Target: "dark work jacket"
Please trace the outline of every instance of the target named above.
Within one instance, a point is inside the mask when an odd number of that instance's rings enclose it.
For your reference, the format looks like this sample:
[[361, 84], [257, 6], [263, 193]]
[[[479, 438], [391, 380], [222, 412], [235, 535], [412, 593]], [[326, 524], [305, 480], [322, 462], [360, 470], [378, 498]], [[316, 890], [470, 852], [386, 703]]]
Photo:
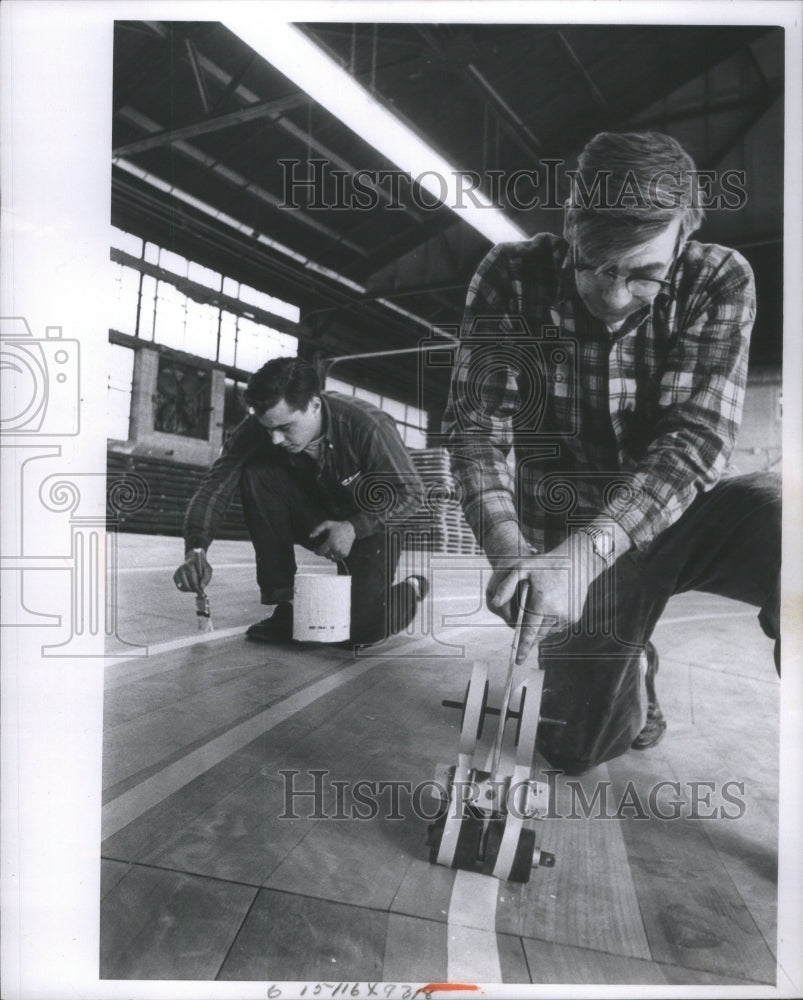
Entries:
[[423, 502], [423, 484], [398, 433], [394, 419], [367, 401], [333, 392], [325, 392], [321, 394], [323, 419], [321, 448], [317, 462], [306, 453], [292, 454], [273, 444], [268, 430], [252, 414], [242, 421], [227, 440], [220, 456], [206, 474], [187, 509], [183, 530], [187, 549], [209, 546], [240, 482], [243, 471], [250, 462], [294, 468], [307, 474], [313, 468], [318, 487], [325, 498], [332, 519], [351, 521], [358, 539], [379, 532], [388, 520], [402, 521], [414, 514]]

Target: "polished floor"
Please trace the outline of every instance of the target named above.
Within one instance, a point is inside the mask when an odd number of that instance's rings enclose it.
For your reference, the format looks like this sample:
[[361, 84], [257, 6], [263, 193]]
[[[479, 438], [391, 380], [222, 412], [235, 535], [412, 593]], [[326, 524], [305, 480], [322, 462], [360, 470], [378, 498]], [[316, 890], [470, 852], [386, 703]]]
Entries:
[[[412, 630], [363, 657], [327, 646], [266, 647], [244, 641], [243, 628], [259, 618], [250, 548], [244, 543], [216, 543], [209, 553], [216, 571], [209, 589], [215, 631], [198, 632], [192, 599], [175, 591], [170, 578], [182, 552], [179, 540], [120, 534], [116, 655], [106, 662], [100, 973], [103, 979], [550, 984], [770, 984], [776, 981], [777, 804], [779, 687], [769, 643], [749, 607], [702, 594], [682, 595], [672, 600], [654, 637], [662, 657], [658, 691], [670, 726], [662, 744], [644, 753], [631, 752], [577, 781], [556, 778], [552, 817], [538, 824], [541, 846], [556, 855], [555, 868], [537, 868], [525, 885], [429, 864], [424, 811], [432, 802], [409, 793], [456, 759], [460, 713], [441, 706], [441, 699], [461, 699], [475, 660], [488, 663], [494, 701], [506, 670], [510, 636], [480, 605], [482, 558], [434, 556], [427, 567], [433, 588]], [[415, 555], [406, 569], [421, 569], [423, 556]]]

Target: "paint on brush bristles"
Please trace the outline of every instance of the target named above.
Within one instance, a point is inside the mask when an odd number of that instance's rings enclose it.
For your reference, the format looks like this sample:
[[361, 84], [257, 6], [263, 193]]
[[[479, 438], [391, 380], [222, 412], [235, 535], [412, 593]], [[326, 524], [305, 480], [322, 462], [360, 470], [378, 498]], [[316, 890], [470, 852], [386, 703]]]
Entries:
[[211, 617], [209, 597], [202, 592], [196, 597], [196, 614], [198, 626], [198, 630], [202, 632], [209, 632], [213, 631], [213, 626]]

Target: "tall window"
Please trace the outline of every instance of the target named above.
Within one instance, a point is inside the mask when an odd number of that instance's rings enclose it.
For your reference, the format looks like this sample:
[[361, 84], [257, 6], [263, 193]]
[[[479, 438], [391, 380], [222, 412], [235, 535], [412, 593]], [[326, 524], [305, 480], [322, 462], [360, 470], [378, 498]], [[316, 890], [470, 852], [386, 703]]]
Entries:
[[426, 447], [426, 426], [427, 416], [425, 411], [382, 394], [371, 391], [332, 377], [327, 376], [325, 389], [367, 400], [394, 418], [400, 435], [406, 446], [411, 449], [418, 449]]
[[298, 354], [298, 338], [255, 321], [255, 308], [297, 323], [301, 314], [298, 307], [158, 246], [112, 226], [111, 246], [175, 276], [176, 281], [146, 273], [129, 263], [114, 263], [115, 301], [112, 328], [117, 331], [245, 371], [254, 371], [273, 357]]

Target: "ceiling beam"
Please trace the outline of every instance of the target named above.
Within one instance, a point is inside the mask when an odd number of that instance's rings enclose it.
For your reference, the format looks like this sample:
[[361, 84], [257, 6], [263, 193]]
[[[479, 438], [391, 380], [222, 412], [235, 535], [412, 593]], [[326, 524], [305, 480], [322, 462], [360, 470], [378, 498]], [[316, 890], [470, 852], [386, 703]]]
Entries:
[[[533, 149], [539, 149], [541, 144], [538, 138], [492, 85], [484, 74], [472, 63], [466, 63], [465, 70], [472, 75], [484, 92], [498, 108], [504, 111], [518, 130], [525, 135], [532, 145]], [[492, 113], [499, 117], [492, 107]]]
[[114, 148], [113, 155], [128, 156], [163, 146], [172, 144], [180, 140], [188, 139], [263, 118], [276, 119], [287, 111], [305, 104], [308, 100], [307, 96], [299, 91], [285, 97], [269, 101], [258, 101], [246, 107], [173, 129], [163, 129], [145, 138], [133, 141]]
[[[182, 140], [178, 140], [173, 143], [173, 148], [220, 178], [228, 184], [258, 199], [276, 210], [284, 209], [287, 217], [287, 209], [282, 200], [246, 177], [222, 164], [214, 157], [195, 146]], [[365, 249], [345, 238], [342, 234], [300, 210], [291, 210], [290, 215], [294, 220], [324, 235], [339, 246], [348, 248], [363, 257], [367, 257], [368, 253]], [[119, 116], [145, 130], [155, 132], [161, 131], [161, 127], [152, 119], [133, 108], [124, 108], [119, 111]], [[114, 155], [113, 160], [125, 159], [119, 155]]]
[[432, 28], [416, 24], [416, 29], [429, 47], [438, 57], [442, 64], [458, 74], [470, 87], [481, 100], [486, 103], [492, 115], [502, 129], [523, 151], [537, 163], [540, 162], [541, 142], [512, 110], [474, 65], [464, 58], [459, 58], [450, 53], [437, 37]]
[[[142, 24], [159, 37], [166, 40], [169, 36], [169, 32], [167, 27], [164, 23], [157, 21], [143, 21]], [[131, 22], [123, 22], [127, 25]]]
[[675, 50], [666, 71], [662, 74], [663, 86], [659, 92], [649, 86], [632, 89], [627, 96], [616, 99], [609, 111], [605, 112], [595, 104], [593, 109], [585, 112], [580, 109], [570, 118], [557, 124], [545, 138], [545, 142], [566, 158], [578, 152], [591, 136], [601, 131], [617, 131], [643, 125], [637, 117], [652, 108], [663, 96], [673, 93], [708, 70], [723, 63], [767, 32], [776, 28], [743, 28], [739, 45], [719, 45], [715, 38], [705, 45], [699, 40], [682, 54]]
[[601, 109], [607, 112], [610, 110], [608, 102], [602, 94], [586, 69], [570, 43], [565, 36], [562, 31], [558, 30], [557, 35], [567, 52], [572, 62], [587, 84], [594, 99]]
[[190, 38], [186, 37], [184, 40], [188, 60], [190, 64], [195, 81], [204, 114], [208, 116], [210, 108], [208, 95], [205, 81], [197, 60], [194, 44]]
[[[429, 329], [432, 325], [426, 318], [398, 310], [382, 300], [361, 302], [360, 297], [365, 291], [363, 285], [350, 290], [316, 270], [314, 266], [300, 268], [298, 264], [281, 258], [275, 250], [271, 252], [255, 236], [246, 246], [242, 237], [226, 231], [223, 227], [188, 211], [181, 202], [176, 201], [166, 204], [162, 198], [147, 193], [123, 177], [112, 175], [113, 206], [120, 208], [126, 204], [136, 217], [149, 216], [156, 225], [174, 232], [184, 230], [193, 240], [207, 244], [218, 259], [222, 250], [241, 260], [245, 252], [250, 263], [260, 265], [277, 279], [285, 290], [281, 294], [286, 300], [289, 294], [288, 285], [297, 288], [295, 303], [309, 302], [311, 294], [324, 302], [337, 304], [345, 308], [355, 303], [361, 310], [361, 319], [365, 322], [381, 323], [384, 330], [394, 327], [408, 336], [412, 333], [420, 336], [422, 329]], [[224, 270], [216, 262], [215, 270]]]
[[[350, 174], [354, 174], [358, 170], [355, 166], [320, 142], [310, 132], [305, 132], [285, 116], [285, 112], [307, 105], [310, 101], [309, 95], [300, 90], [293, 94], [273, 102], [264, 102], [253, 92], [239, 84], [233, 91], [234, 95], [247, 105], [239, 113], [250, 117], [250, 112], [258, 106], [265, 107], [272, 104], [273, 108], [266, 111], [266, 115], [275, 125], [309, 146], [316, 154], [325, 158]], [[223, 69], [207, 57], [199, 53], [199, 62], [210, 76], [216, 77], [224, 86], [231, 86], [232, 77]], [[394, 196], [379, 184], [365, 178], [364, 183], [386, 204], [392, 204]], [[407, 207], [406, 214], [413, 222], [421, 222], [421, 215], [414, 209]]]
[[783, 79], [776, 77], [759, 86], [753, 87], [737, 96], [727, 97], [707, 101], [703, 100], [694, 102], [663, 113], [658, 112], [645, 117], [638, 115], [630, 120], [631, 125], [639, 128], [650, 127], [664, 123], [673, 123], [715, 114], [723, 113], [747, 107], [766, 96], [768, 85], [776, 95], [782, 91]]
[[745, 49], [749, 65], [750, 65], [758, 79], [766, 87], [771, 83], [760, 64], [752, 47], [752, 45], [748, 44]]
[[719, 145], [710, 156], [709, 169], [717, 168], [721, 161], [734, 147], [758, 122], [776, 101], [782, 96], [783, 90], [782, 86], [775, 89], [769, 89], [762, 98], [752, 102], [746, 109], [746, 116]]

